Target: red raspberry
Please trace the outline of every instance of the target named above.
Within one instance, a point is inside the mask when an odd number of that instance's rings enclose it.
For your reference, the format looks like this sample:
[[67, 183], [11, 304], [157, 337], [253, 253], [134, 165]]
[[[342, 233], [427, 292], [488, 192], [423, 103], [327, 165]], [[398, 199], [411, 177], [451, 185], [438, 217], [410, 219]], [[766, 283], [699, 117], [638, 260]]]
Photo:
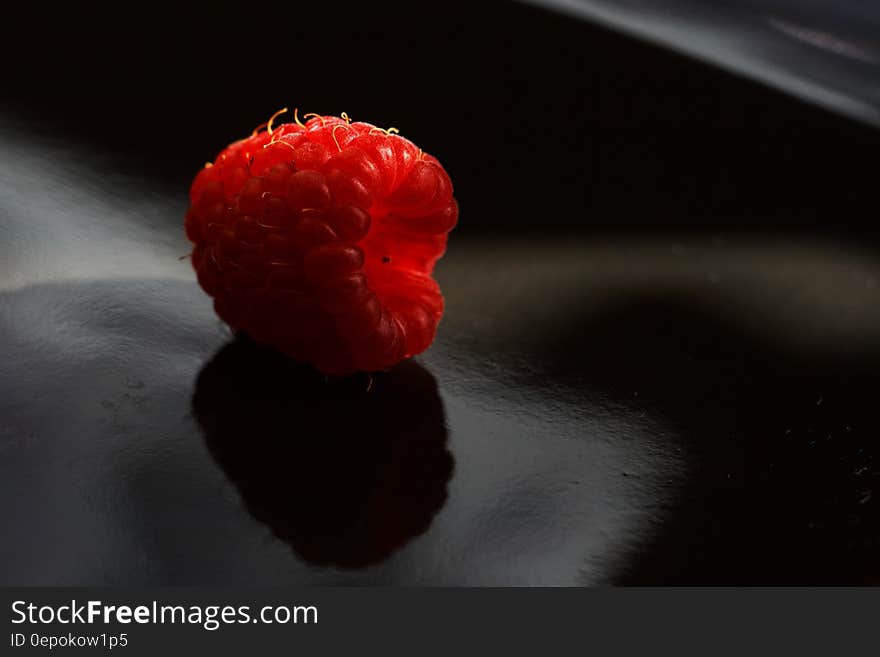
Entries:
[[432, 343], [443, 309], [443, 297], [430, 274], [445, 250], [448, 233], [457, 221], [458, 211], [450, 179], [438, 161], [401, 136], [366, 123], [336, 117], [311, 115], [304, 125], [298, 120], [259, 132], [229, 145], [195, 177], [190, 192], [191, 205], [184, 220], [187, 237], [193, 242], [192, 261], [201, 287], [213, 297], [216, 313], [234, 329], [332, 375], [381, 370], [424, 350]]

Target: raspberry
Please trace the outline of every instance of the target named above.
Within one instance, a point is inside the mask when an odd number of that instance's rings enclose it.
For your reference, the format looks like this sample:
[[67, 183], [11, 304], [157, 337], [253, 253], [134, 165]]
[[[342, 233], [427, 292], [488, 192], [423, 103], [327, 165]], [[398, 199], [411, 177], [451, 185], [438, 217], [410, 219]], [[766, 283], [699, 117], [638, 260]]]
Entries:
[[432, 277], [433, 266], [446, 250], [447, 234], [457, 222], [458, 208], [449, 176], [439, 162], [403, 137], [370, 124], [337, 117], [314, 115], [303, 125], [295, 115], [295, 122], [268, 128], [229, 145], [195, 177], [190, 190], [191, 205], [184, 221], [187, 236], [193, 244], [192, 263], [201, 287], [214, 299], [215, 312], [231, 327], [329, 375], [382, 370], [429, 348], [445, 306], [439, 287]]

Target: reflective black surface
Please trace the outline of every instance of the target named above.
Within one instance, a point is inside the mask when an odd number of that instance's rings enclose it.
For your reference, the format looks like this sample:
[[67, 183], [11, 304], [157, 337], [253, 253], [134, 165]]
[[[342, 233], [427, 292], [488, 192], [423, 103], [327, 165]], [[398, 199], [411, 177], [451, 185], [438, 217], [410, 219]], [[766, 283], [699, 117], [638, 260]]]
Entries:
[[880, 13], [872, 0], [729, 0], [710, 3], [692, 0], [528, 0], [539, 6], [550, 7], [627, 31], [734, 71], [836, 111], [876, 125], [880, 122], [880, 98], [875, 81], [880, 77], [880, 43], [877, 38]]
[[[880, 264], [837, 259], [830, 250], [778, 246], [685, 246], [691, 262], [683, 264], [676, 245], [646, 244], [636, 258], [621, 244], [461, 246], [442, 269], [451, 308], [440, 340], [425, 357], [374, 378], [332, 383], [225, 334], [195, 284], [165, 280], [35, 284], [2, 294], [3, 515], [9, 529], [2, 548], [5, 583], [254, 583], [562, 584], [621, 583], [831, 583], [871, 581], [877, 571], [877, 315], [875, 297]], [[465, 283], [488, 262], [497, 287], [475, 289]], [[780, 280], [761, 278], [764, 265], [790, 272]], [[800, 297], [791, 295], [791, 281], [800, 279]], [[533, 253], [524, 267], [520, 249]]]

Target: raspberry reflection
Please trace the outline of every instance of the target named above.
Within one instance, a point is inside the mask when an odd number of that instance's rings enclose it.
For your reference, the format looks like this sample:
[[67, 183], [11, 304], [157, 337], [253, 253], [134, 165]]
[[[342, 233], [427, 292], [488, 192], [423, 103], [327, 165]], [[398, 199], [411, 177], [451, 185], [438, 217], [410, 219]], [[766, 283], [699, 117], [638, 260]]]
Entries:
[[300, 365], [241, 336], [220, 349], [199, 374], [191, 405], [212, 454], [239, 491], [248, 510], [311, 564], [357, 568], [381, 562], [428, 528], [445, 501], [454, 461], [448, 449], [443, 407], [433, 376], [416, 362], [408, 361], [370, 380], [366, 375], [330, 381], [309, 367]]

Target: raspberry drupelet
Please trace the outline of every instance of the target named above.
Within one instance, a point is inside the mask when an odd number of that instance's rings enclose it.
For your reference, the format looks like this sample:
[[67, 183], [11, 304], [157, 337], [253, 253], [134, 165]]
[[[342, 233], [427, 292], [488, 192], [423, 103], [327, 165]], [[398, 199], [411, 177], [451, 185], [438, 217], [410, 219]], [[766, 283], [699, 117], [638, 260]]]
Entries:
[[262, 131], [229, 145], [195, 177], [190, 190], [191, 205], [184, 220], [187, 237], [194, 245], [191, 258], [200, 285], [213, 299], [216, 312], [230, 327], [332, 376], [382, 370], [425, 350], [433, 341], [445, 302], [431, 273], [446, 249], [447, 234], [457, 222], [458, 208], [449, 176], [439, 162], [403, 137], [370, 124], [337, 117], [312, 115], [304, 125], [295, 114], [296, 121]]

